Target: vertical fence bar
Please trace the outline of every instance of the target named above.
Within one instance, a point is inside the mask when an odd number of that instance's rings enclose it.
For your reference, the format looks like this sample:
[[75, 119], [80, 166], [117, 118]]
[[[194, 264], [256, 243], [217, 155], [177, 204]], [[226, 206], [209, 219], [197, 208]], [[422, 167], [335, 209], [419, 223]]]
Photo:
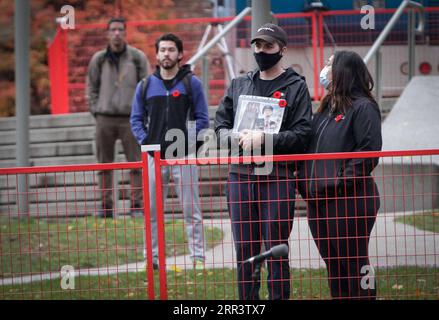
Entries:
[[381, 82], [382, 76], [382, 61], [381, 50], [378, 50], [375, 55], [376, 56], [375, 63], [375, 88], [376, 100], [381, 112], [383, 111], [382, 108], [381, 104], [382, 88], [382, 80]]
[[209, 97], [209, 63], [208, 58], [207, 56], [203, 56], [202, 61], [202, 79], [203, 89], [206, 97]]
[[157, 219], [158, 247], [159, 272], [160, 290], [160, 300], [167, 300], [166, 258], [165, 247], [164, 224], [164, 201], [163, 197], [161, 168], [160, 157], [160, 150], [155, 149], [154, 154], [155, 178], [156, 186], [156, 199], [157, 213], [156, 211]]
[[[15, 64], [15, 76], [16, 124], [16, 166], [29, 166], [29, 134], [30, 94], [31, 94], [29, 54], [30, 44], [30, 4], [22, 1], [15, 1], [15, 8], [14, 23], [15, 29], [14, 34], [15, 38], [14, 42]], [[19, 175], [17, 188], [18, 194], [18, 199], [19, 215], [23, 214], [28, 214], [29, 210], [28, 195], [27, 175]]]
[[[142, 146], [142, 172], [143, 190], [144, 212], [144, 221], [145, 243], [146, 255], [147, 269], [146, 269], [148, 281], [148, 293], [150, 301], [155, 299], [154, 284], [153, 257], [152, 256], [152, 235], [150, 213], [150, 202], [151, 200], [149, 196], [150, 195], [149, 186], [149, 176], [148, 155], [147, 151], [149, 146]], [[152, 201], [156, 201], [153, 198]]]
[[68, 30], [62, 30], [61, 33], [61, 58], [60, 56], [61, 62], [60, 77], [61, 77], [60, 81], [61, 97], [61, 113], [69, 113], [69, 91], [68, 87], [69, 81], [68, 75], [69, 71], [68, 62], [69, 61], [68, 54]]
[[[324, 38], [323, 19], [323, 15], [320, 13], [318, 13], [318, 29], [319, 39], [320, 59], [320, 64], [318, 67], [316, 66], [318, 72], [323, 68], [324, 64]], [[324, 93], [324, 89], [322, 86], [318, 86], [320, 87], [319, 98], [320, 99], [323, 97]]]
[[58, 31], [55, 35], [52, 41], [48, 46], [48, 60], [50, 87], [51, 109], [51, 113], [53, 114], [57, 113], [57, 107], [59, 106], [58, 97], [59, 97], [57, 87], [59, 84], [58, 78], [59, 74], [57, 71], [57, 54], [60, 54], [58, 49], [59, 45], [59, 36], [60, 32]]
[[313, 55], [314, 73], [314, 100], [318, 102], [319, 96], [319, 92], [318, 94], [319, 86], [318, 70], [317, 66], [318, 62], [317, 61], [317, 44], [318, 40], [317, 35], [317, 24], [316, 13], [314, 12], [311, 17], [312, 23], [312, 39]]
[[416, 26], [415, 25], [415, 12], [413, 8], [410, 8], [407, 13], [408, 13], [408, 61], [409, 65], [408, 76], [408, 80], [410, 81], [414, 75], [415, 65], [415, 47], [416, 43], [415, 30]]

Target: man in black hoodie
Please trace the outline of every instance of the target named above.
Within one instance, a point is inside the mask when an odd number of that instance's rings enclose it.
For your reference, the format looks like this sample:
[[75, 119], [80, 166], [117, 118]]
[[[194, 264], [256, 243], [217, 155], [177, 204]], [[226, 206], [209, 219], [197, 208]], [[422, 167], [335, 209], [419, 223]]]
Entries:
[[[183, 45], [181, 40], [173, 34], [165, 34], [156, 41], [156, 57], [159, 64], [154, 74], [138, 84], [133, 101], [130, 121], [132, 132], [140, 145], [151, 144], [161, 144], [161, 158], [182, 158], [191, 153], [191, 146], [196, 139], [194, 135], [209, 127], [208, 108], [200, 80], [193, 75], [189, 65], [180, 66], [180, 62], [183, 56]], [[198, 187], [198, 174], [196, 166], [190, 165], [162, 166], [163, 186], [163, 200], [167, 198], [168, 184], [172, 174], [175, 183], [177, 195], [183, 208], [190, 253], [196, 269], [204, 269], [204, 239]], [[158, 268], [158, 241], [156, 216], [157, 212], [155, 194], [156, 186], [154, 172], [154, 158], [149, 154], [149, 182], [152, 235], [152, 251], [154, 268]]]
[[[307, 147], [311, 125], [311, 101], [305, 79], [290, 68], [284, 69], [280, 61], [287, 51], [287, 35], [283, 29], [273, 24], [264, 24], [250, 43], [255, 43], [254, 54], [259, 69], [244, 76], [233, 80], [217, 111], [215, 119], [215, 130], [220, 141], [221, 148], [232, 149], [235, 143], [239, 145], [239, 154], [264, 149], [266, 154], [285, 154], [304, 153]], [[239, 299], [251, 300], [259, 299], [260, 278], [256, 275], [259, 267], [245, 262], [245, 260], [260, 253], [262, 240], [266, 250], [280, 244], [288, 244], [288, 238], [291, 232], [294, 215], [295, 183], [294, 178], [295, 164], [290, 162], [278, 162], [273, 164], [272, 170], [262, 170], [257, 164], [247, 164], [231, 165], [228, 182], [228, 202], [237, 257]], [[243, 95], [278, 98], [279, 106], [284, 108], [281, 127], [278, 133], [250, 130], [243, 130], [237, 134], [233, 133], [239, 97]], [[288, 299], [290, 295], [289, 263], [288, 257], [268, 258], [268, 290], [270, 299]]]

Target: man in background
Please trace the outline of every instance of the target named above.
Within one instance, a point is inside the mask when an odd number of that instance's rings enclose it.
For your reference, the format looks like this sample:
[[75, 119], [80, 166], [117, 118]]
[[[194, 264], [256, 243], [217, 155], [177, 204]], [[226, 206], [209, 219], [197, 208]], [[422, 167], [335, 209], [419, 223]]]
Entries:
[[[97, 159], [99, 163], [109, 163], [114, 162], [115, 144], [117, 139], [121, 140], [123, 147], [124, 153], [128, 161], [141, 161], [140, 149], [131, 133], [129, 120], [131, 109], [131, 103], [137, 83], [146, 76], [148, 68], [148, 62], [143, 52], [127, 44], [126, 39], [126, 23], [124, 18], [113, 18], [108, 21], [107, 30], [108, 47], [94, 54], [89, 64], [87, 77], [86, 96], [90, 110], [96, 121], [96, 147]], [[114, 214], [113, 183], [113, 173], [109, 170], [99, 172], [99, 184], [102, 195], [102, 206], [98, 212], [98, 217], [111, 218]], [[130, 177], [132, 187], [130, 213], [135, 216], [141, 211], [142, 203], [141, 174], [139, 170], [132, 170]]]

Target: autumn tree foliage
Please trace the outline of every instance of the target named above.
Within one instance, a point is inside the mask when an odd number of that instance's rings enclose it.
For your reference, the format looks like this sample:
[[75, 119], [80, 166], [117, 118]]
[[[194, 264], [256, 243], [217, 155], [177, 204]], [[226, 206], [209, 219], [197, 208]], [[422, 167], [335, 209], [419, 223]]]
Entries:
[[[62, 16], [59, 9], [66, 4], [66, 0], [30, 0], [31, 9], [30, 34], [31, 114], [50, 113], [50, 83], [48, 75], [47, 47], [55, 35], [57, 26], [56, 18]], [[174, 9], [178, 1], [168, 0], [71, 0], [67, 3], [75, 8], [75, 24], [106, 23], [111, 16], [123, 16], [130, 21], [159, 20], [176, 18], [179, 12]], [[14, 53], [14, 1], [0, 1], [0, 116], [15, 116]], [[159, 29], [143, 30], [139, 27], [128, 31], [128, 41], [146, 52], [149, 57], [153, 56], [154, 47], [153, 42], [145, 40], [145, 34], [153, 40], [161, 33], [165, 31], [172, 31], [177, 26], [170, 26]], [[93, 30], [97, 33], [96, 42], [89, 46], [92, 51], [105, 44], [105, 32]], [[69, 46], [79, 46], [83, 40], [82, 35], [71, 32], [69, 36]], [[84, 59], [89, 59], [91, 52], [83, 52]], [[83, 68], [79, 76], [85, 75]], [[190, 3], [190, 1], [180, 1], [178, 5], [183, 2]], [[192, 10], [189, 14], [195, 14]], [[85, 60], [81, 63], [85, 64]]]

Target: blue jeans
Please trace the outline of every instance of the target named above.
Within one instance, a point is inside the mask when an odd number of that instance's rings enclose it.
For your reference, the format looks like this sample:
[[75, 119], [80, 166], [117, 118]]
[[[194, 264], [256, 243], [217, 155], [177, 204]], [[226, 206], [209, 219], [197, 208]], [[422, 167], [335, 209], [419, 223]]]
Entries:
[[[205, 255], [204, 232], [200, 204], [198, 184], [198, 174], [197, 167], [193, 165], [176, 165], [174, 166], [166, 166], [162, 167], [163, 198], [163, 203], [167, 197], [169, 189], [169, 183], [171, 176], [171, 172], [175, 184], [175, 188], [180, 204], [182, 205], [189, 248], [190, 257], [205, 260]], [[153, 262], [157, 263], [158, 259], [158, 245], [157, 222], [156, 189], [156, 183], [154, 167], [154, 158], [148, 155], [149, 178], [150, 210], [152, 237], [152, 248]]]
[[[259, 300], [260, 277], [254, 277], [254, 266], [250, 263], [242, 263], [247, 259], [260, 253], [262, 240], [266, 250], [283, 243], [288, 245], [288, 239], [293, 226], [295, 190], [293, 182], [282, 177], [259, 176], [230, 173], [228, 183], [228, 201], [237, 260], [237, 274], [239, 298], [243, 300]], [[267, 283], [269, 294], [269, 299], [289, 299], [290, 293], [290, 277], [288, 257], [270, 258], [267, 261], [268, 270]]]

